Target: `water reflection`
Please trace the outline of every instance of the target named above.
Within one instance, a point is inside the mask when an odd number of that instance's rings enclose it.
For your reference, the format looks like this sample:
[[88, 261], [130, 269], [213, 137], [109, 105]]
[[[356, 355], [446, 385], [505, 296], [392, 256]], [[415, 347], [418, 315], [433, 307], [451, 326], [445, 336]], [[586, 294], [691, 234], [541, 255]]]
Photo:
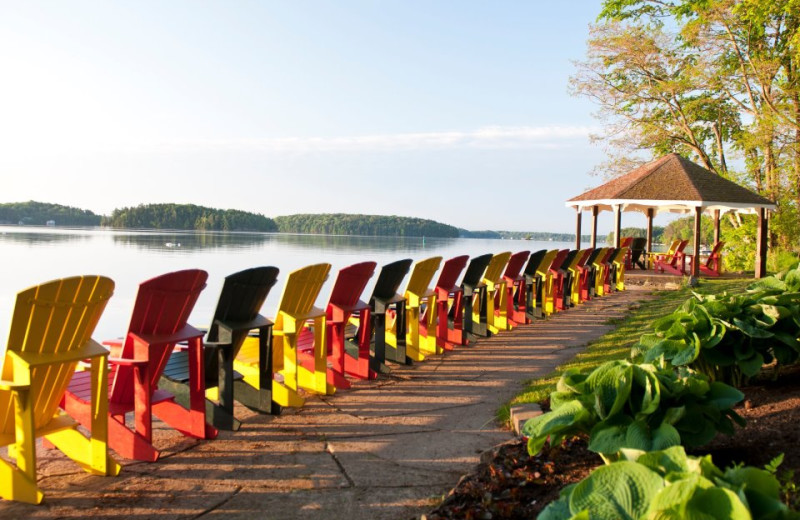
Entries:
[[387, 251], [404, 252], [412, 252], [424, 250], [433, 247], [445, 247], [454, 243], [459, 239], [447, 238], [399, 237], [354, 236], [328, 235], [277, 234], [275, 234], [272, 238], [282, 245], [319, 251], [339, 251], [383, 252]]
[[77, 242], [90, 240], [90, 236], [77, 233], [68, 233], [50, 232], [38, 230], [26, 230], [22, 231], [15, 229], [13, 230], [0, 230], [0, 244], [5, 243], [23, 244], [32, 245], [65, 244], [69, 242]]
[[114, 245], [125, 247], [134, 247], [151, 251], [158, 251], [179, 253], [184, 252], [188, 253], [200, 249], [207, 249], [222, 248], [231, 250], [250, 249], [259, 248], [272, 239], [272, 235], [261, 233], [225, 233], [203, 232], [139, 232], [135, 233], [116, 233], [112, 235]]

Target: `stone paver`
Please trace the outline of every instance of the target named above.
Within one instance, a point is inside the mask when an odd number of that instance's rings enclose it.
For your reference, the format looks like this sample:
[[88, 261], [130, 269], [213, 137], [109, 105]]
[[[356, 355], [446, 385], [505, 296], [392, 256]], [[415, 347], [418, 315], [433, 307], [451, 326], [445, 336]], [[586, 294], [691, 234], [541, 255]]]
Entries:
[[544, 321], [539, 321], [407, 367], [394, 366], [391, 374], [371, 382], [357, 381], [350, 390], [323, 397], [311, 397], [301, 410], [288, 410], [278, 417], [259, 415], [239, 406], [236, 411], [244, 424], [239, 432], [222, 432], [217, 440], [202, 442], [187, 439], [157, 423], [156, 444], [165, 451], [157, 463], [126, 462], [119, 478], [85, 475], [56, 450], [39, 452], [40, 484], [47, 496], [40, 507], [0, 501], [0, 518], [134, 518], [315, 519], [346, 518], [350, 520], [416, 518], [426, 512], [478, 462], [481, 453], [514, 435], [494, 421], [496, 410], [520, 390], [522, 382], [545, 374], [574, 355], [589, 342], [610, 330], [609, 320], [625, 315], [631, 303], [648, 297], [645, 291], [634, 289], [594, 300]]

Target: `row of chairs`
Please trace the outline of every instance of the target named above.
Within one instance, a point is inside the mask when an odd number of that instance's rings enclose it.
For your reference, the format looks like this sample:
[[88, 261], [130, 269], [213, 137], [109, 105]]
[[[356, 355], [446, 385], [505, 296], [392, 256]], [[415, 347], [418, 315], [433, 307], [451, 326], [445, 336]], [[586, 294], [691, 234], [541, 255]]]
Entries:
[[[234, 417], [233, 399], [261, 412], [278, 414], [283, 406], [302, 406], [307, 391], [325, 395], [350, 386], [352, 378], [373, 379], [391, 363], [411, 364], [453, 348], [560, 311], [598, 295], [624, 289], [624, 249], [603, 248], [490, 254], [474, 257], [460, 256], [444, 261], [439, 256], [416, 262], [402, 260], [382, 266], [368, 303], [360, 299], [377, 266], [375, 262], [360, 263], [340, 269], [325, 310], [314, 305], [332, 267], [326, 263], [311, 265], [288, 274], [273, 321], [259, 313], [280, 272], [277, 267], [256, 267], [226, 277], [209, 330], [194, 329], [187, 321], [208, 277], [205, 270], [191, 269], [164, 274], [140, 284], [126, 336], [100, 345], [91, 338], [115, 284], [104, 276], [81, 276], [52, 281], [18, 293], [0, 380], [0, 446], [7, 446], [11, 462], [0, 458], [0, 497], [39, 504], [44, 497], [36, 482], [36, 437], [45, 437], [45, 446], [58, 448], [91, 474], [118, 475], [121, 466], [109, 455], [108, 446], [124, 458], [155, 462], [160, 455], [152, 440], [152, 415], [189, 437], [213, 439], [221, 428], [237, 430], [241, 423]], [[399, 287], [410, 271], [410, 276], [402, 295]]]

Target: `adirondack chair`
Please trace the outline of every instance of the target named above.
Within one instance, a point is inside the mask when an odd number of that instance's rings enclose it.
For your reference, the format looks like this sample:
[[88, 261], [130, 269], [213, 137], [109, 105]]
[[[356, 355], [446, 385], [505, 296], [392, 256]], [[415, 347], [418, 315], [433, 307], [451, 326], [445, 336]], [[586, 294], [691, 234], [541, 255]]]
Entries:
[[506, 266], [503, 278], [506, 284], [506, 313], [510, 328], [522, 324], [528, 323], [527, 315], [527, 287], [525, 279], [521, 272], [523, 267], [529, 259], [530, 255], [530, 251], [522, 251], [511, 255]]
[[655, 269], [663, 273], [668, 273], [679, 276], [686, 274], [686, 255], [684, 254], [684, 250], [688, 244], [689, 240], [681, 240], [671, 256], [657, 257], [655, 261]]
[[[485, 304], [487, 288], [483, 278], [489, 264], [493, 258], [493, 254], [485, 254], [471, 259], [468, 265], [461, 284], [464, 304], [463, 309], [463, 343], [467, 344], [470, 335], [483, 336], [488, 336], [489, 332], [487, 328], [487, 308]], [[462, 316], [455, 314], [454, 323], [458, 326], [458, 319]], [[453, 308], [450, 313], [453, 314]]]
[[[361, 379], [376, 379], [376, 371], [370, 369], [370, 336], [366, 333], [371, 327], [358, 327], [363, 333], [355, 337], [357, 344], [353, 346], [345, 336], [350, 317], [355, 315], [357, 320], [368, 318], [368, 304], [360, 300], [362, 294], [369, 280], [373, 276], [377, 263], [368, 261], [342, 268], [337, 275], [326, 310], [327, 338], [328, 343], [327, 350], [329, 364], [328, 373], [328, 381], [338, 388], [346, 389], [351, 387], [351, 383], [346, 379], [345, 373]], [[351, 347], [349, 352], [347, 346]]]
[[536, 312], [540, 310], [541, 305], [536, 306], [540, 297], [541, 277], [537, 277], [537, 270], [547, 254], [547, 250], [539, 250], [531, 254], [523, 270], [522, 274], [525, 284], [525, 302], [526, 322], [529, 323], [538, 317]]
[[588, 276], [587, 285], [584, 293], [582, 288], [581, 298], [584, 300], [588, 300], [596, 296], [596, 292], [595, 281], [598, 268], [597, 264], [598, 258], [605, 254], [605, 248], [595, 248], [591, 253], [585, 263], [585, 267], [588, 272]]
[[[705, 263], [699, 265], [699, 270], [704, 274], [708, 276], [717, 277], [721, 275], [721, 251], [725, 244], [725, 241], [718, 241], [713, 247], [711, 252], [707, 258]], [[692, 260], [697, 257], [696, 253], [691, 259]], [[691, 265], [687, 268], [691, 270]]]
[[623, 291], [625, 288], [624, 284], [625, 270], [625, 257], [628, 255], [629, 251], [628, 247], [624, 247], [617, 249], [611, 259], [612, 266], [610, 280], [609, 290]]
[[512, 326], [508, 321], [506, 300], [507, 296], [506, 283], [502, 276], [502, 274], [511, 256], [511, 252], [502, 252], [494, 255], [488, 265], [484, 274], [483, 282], [486, 286], [486, 296], [481, 303], [486, 307], [487, 325], [487, 329], [490, 334], [496, 334], [503, 330], [510, 330]]
[[[272, 332], [272, 399], [281, 406], [301, 407], [306, 400], [297, 392], [302, 388], [321, 394], [329, 395], [335, 393], [335, 387], [327, 382], [326, 320], [325, 311], [313, 306], [332, 266], [327, 263], [319, 263], [296, 270], [288, 275], [275, 316]], [[247, 338], [243, 344], [238, 354], [234, 359], [234, 369], [243, 374], [245, 382], [257, 388], [260, 383], [260, 348], [255, 338]], [[305, 334], [314, 345], [309, 355], [301, 352], [301, 339]]]
[[543, 256], [538, 256], [540, 252], [534, 253], [540, 259], [536, 263], [533, 254], [525, 270], [525, 275], [531, 285], [532, 300], [528, 306], [531, 319], [536, 318], [546, 318], [545, 303], [547, 299], [547, 288], [550, 282], [551, 276], [549, 269], [553, 261], [558, 254], [558, 250], [545, 251]]
[[[40, 504], [44, 495], [37, 484], [36, 457], [36, 438], [43, 437], [58, 448], [87, 472], [98, 475], [117, 475], [121, 467], [107, 453], [107, 350], [90, 338], [114, 289], [114, 281], [100, 276], [82, 276], [56, 280], [24, 290], [17, 295], [7, 345], [3, 359], [0, 383], [0, 447], [8, 445], [8, 454], [17, 464], [0, 458], [0, 496], [4, 499]], [[94, 412], [90, 418], [91, 434], [89, 439], [77, 430], [78, 422], [68, 415], [59, 412], [59, 402], [80, 360], [91, 360], [91, 370], [86, 372], [90, 382], [89, 396]]]
[[[467, 255], [461, 255], [450, 259], [444, 262], [434, 289], [436, 293], [436, 320], [431, 320], [427, 313], [430, 308], [426, 309], [426, 314], [421, 321], [421, 328], [425, 326], [424, 333], [428, 336], [427, 323], [436, 321], [436, 353], [440, 354], [445, 350], [453, 350], [456, 345], [466, 345], [468, 341], [463, 332], [463, 289], [456, 285], [459, 277], [470, 259]], [[459, 318], [451, 321], [449, 317], [451, 313]]]
[[553, 260], [548, 268], [548, 274], [543, 296], [543, 306], [545, 315], [548, 316], [556, 312], [557, 308], [556, 300], [563, 297], [563, 288], [559, 289], [559, 287], [563, 282], [563, 274], [560, 270], [569, 252], [568, 248], [558, 251]]
[[[126, 458], [147, 461], [157, 461], [160, 452], [152, 445], [152, 414], [187, 436], [204, 439], [215, 438], [218, 430], [206, 422], [203, 332], [186, 323], [209, 275], [203, 270], [191, 269], [165, 274], [151, 279], [140, 284], [127, 334], [122, 340], [118, 357], [108, 358], [111, 365], [109, 397], [109, 444], [117, 453]], [[176, 402], [172, 394], [158, 387], [160, 377], [175, 346], [181, 342], [188, 342], [190, 377], [190, 408], [186, 409]], [[62, 407], [89, 429], [93, 412], [91, 401], [91, 374], [77, 371], [69, 384]], [[125, 425], [125, 415], [132, 412], [134, 416], [135, 431]]]
[[562, 268], [565, 274], [565, 277], [563, 291], [562, 310], [567, 309], [573, 306], [573, 289], [577, 288], [576, 282], [578, 281], [578, 271], [577, 266], [585, 253], [585, 250], [572, 250], [565, 261]]
[[673, 240], [666, 252], [647, 252], [646, 254], [649, 264], [655, 268], [655, 264], [657, 260], [662, 260], [666, 259], [671, 258], [682, 241], [679, 239], [675, 239], [677, 240]]
[[647, 240], [646, 238], [638, 237], [632, 241], [630, 248], [630, 254], [625, 258], [629, 258], [630, 265], [626, 264], [626, 269], [634, 269], [637, 265], [641, 270], [646, 270], [647, 268], [644, 257], [646, 248]]
[[591, 269], [586, 267], [586, 263], [593, 252], [593, 248], [587, 248], [579, 252], [574, 263], [571, 267], [572, 273], [571, 302], [574, 306], [588, 300], [588, 288], [589, 276]]
[[[383, 266], [380, 272], [373, 291], [365, 317], [361, 319], [361, 326], [358, 332], [359, 338], [363, 334], [374, 335], [374, 358], [372, 358], [372, 370], [376, 372], [387, 372], [386, 361], [409, 365], [413, 363], [412, 359], [406, 355], [405, 312], [405, 298], [397, 292], [400, 285], [410, 269], [413, 259], [404, 259]], [[391, 309], [395, 315], [394, 327], [396, 343], [388, 346], [386, 335], [386, 314]], [[372, 334], [362, 328], [371, 327]]]
[[[426, 355], [435, 354], [437, 350], [435, 333], [436, 321], [436, 292], [430, 288], [431, 282], [441, 263], [442, 257], [432, 257], [416, 263], [413, 268], [404, 294], [406, 301], [405, 307], [406, 315], [405, 323], [406, 337], [406, 355], [414, 361], [423, 361]], [[387, 342], [391, 345], [396, 345], [397, 339], [397, 333], [393, 326], [387, 330]], [[428, 321], [422, 329], [426, 333], [422, 336], [420, 322], [422, 315], [423, 305], [427, 306], [425, 314]]]
[[[272, 322], [259, 313], [271, 289], [276, 284], [279, 268], [266, 266], [248, 269], [229, 275], [225, 279], [205, 342], [206, 397], [211, 399], [206, 401], [206, 415], [217, 429], [238, 430], [241, 424], [233, 415], [233, 398], [251, 408], [262, 412], [280, 414], [280, 406], [272, 400]], [[178, 402], [186, 406], [189, 401], [189, 389], [190, 373], [188, 352], [184, 348], [174, 352], [170, 357], [159, 385], [174, 394]], [[247, 379], [255, 383], [251, 386], [244, 379], [244, 375], [233, 370], [233, 362], [252, 330], [259, 333], [253, 340], [257, 345], [258, 364], [247, 367]]]
[[616, 248], [604, 248], [601, 252], [595, 259], [593, 263], [595, 270], [595, 278], [594, 282], [595, 294], [597, 296], [604, 296], [609, 292], [605, 289], [609, 284], [608, 280], [610, 276], [611, 264], [610, 260]]
[[571, 272], [569, 268], [579, 251], [577, 250], [568, 250], [567, 254], [555, 275], [554, 296], [555, 305], [557, 311], [562, 311], [568, 309], [570, 305]]

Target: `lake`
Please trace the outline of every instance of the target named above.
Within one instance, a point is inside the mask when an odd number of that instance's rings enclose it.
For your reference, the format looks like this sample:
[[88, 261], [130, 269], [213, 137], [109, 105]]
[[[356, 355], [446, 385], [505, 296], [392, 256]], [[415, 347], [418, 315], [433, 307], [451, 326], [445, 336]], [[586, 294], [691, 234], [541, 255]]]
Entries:
[[378, 267], [362, 298], [368, 298], [381, 265], [405, 258], [417, 260], [439, 255], [446, 259], [465, 254], [472, 257], [488, 253], [575, 247], [573, 243], [486, 239], [465, 239], [340, 236], [261, 233], [124, 231], [97, 228], [73, 229], [37, 227], [0, 226], [0, 254], [3, 260], [0, 274], [0, 350], [4, 349], [16, 294], [26, 288], [52, 279], [85, 274], [102, 274], [116, 281], [116, 289], [97, 328], [95, 338], [100, 340], [118, 337], [125, 333], [139, 282], [164, 273], [187, 268], [201, 268], [209, 273], [208, 283], [193, 312], [191, 323], [199, 327], [208, 326], [225, 276], [243, 269], [272, 264], [280, 269], [279, 281], [270, 294], [262, 312], [265, 316], [274, 317], [286, 274], [307, 265], [323, 262], [332, 264], [331, 274], [317, 302], [318, 306], [324, 306], [339, 268], [363, 261], [376, 261]]

